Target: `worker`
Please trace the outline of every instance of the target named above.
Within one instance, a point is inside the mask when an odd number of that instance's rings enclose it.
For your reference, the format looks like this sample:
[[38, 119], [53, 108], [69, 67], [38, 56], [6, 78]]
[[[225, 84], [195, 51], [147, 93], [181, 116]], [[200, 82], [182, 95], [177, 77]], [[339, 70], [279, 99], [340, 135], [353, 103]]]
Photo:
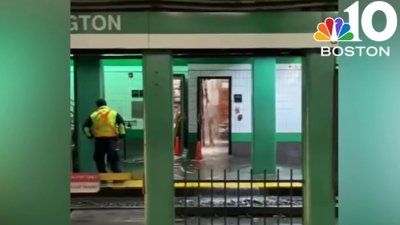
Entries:
[[96, 101], [98, 109], [89, 116], [83, 125], [83, 129], [86, 136], [90, 139], [94, 138], [95, 145], [94, 158], [98, 172], [101, 173], [107, 173], [105, 159], [107, 155], [107, 160], [111, 168], [112, 172], [116, 173], [121, 171], [119, 163], [118, 144], [120, 138], [124, 138], [125, 134], [125, 124], [123, 119], [121, 115], [114, 110], [110, 109], [104, 99], [100, 99]]

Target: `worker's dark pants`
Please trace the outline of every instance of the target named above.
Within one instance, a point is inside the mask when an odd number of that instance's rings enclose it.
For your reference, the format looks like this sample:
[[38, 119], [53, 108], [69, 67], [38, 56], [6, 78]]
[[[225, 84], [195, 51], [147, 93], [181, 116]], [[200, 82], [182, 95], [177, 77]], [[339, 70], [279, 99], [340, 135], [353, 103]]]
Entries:
[[105, 158], [107, 155], [107, 160], [111, 168], [112, 172], [121, 172], [119, 165], [119, 157], [117, 149], [117, 138], [96, 138], [95, 141], [95, 146], [94, 159], [96, 163], [97, 169], [99, 173], [105, 173], [107, 172], [106, 167]]

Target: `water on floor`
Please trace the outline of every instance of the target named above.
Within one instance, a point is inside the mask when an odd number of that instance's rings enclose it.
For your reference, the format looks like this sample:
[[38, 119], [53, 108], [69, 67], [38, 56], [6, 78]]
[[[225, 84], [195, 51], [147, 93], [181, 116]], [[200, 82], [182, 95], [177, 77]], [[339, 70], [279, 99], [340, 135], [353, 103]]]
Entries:
[[[184, 150], [182, 156], [175, 156], [174, 163], [174, 176], [176, 180], [180, 180], [185, 179], [185, 171], [186, 173], [186, 179], [195, 180], [199, 177], [203, 180], [220, 180], [224, 179], [224, 169], [225, 171], [227, 180], [249, 180], [251, 177], [251, 157], [235, 156], [228, 154], [228, 141], [216, 140], [213, 147], [207, 144], [202, 149], [202, 153], [203, 159], [199, 161], [187, 159], [187, 149]], [[137, 141], [130, 141], [127, 146], [132, 146], [124, 152], [123, 147], [121, 147], [121, 151], [122, 167], [124, 172], [140, 172], [144, 170], [144, 160], [142, 143]], [[279, 173], [272, 171], [267, 171], [266, 178], [269, 180], [279, 179], [288, 180], [291, 178], [291, 169], [292, 171], [292, 179], [297, 180], [302, 179], [302, 173], [301, 169], [298, 165], [292, 164], [279, 165], [278, 163], [277, 168]], [[259, 174], [253, 174], [253, 179], [260, 180], [264, 180], [264, 173]]]

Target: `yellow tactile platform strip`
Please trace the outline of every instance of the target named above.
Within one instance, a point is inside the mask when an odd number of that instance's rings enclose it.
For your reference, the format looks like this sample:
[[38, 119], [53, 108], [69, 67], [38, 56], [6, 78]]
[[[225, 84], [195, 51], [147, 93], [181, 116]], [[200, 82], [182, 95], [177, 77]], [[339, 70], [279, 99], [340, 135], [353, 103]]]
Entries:
[[[300, 182], [279, 182], [281, 183], [273, 182], [243, 182], [243, 181], [239, 183], [237, 182], [200, 182], [175, 182], [174, 186], [178, 189], [181, 188], [226, 188], [231, 189], [238, 188], [238, 184], [240, 188], [251, 188], [251, 186], [254, 188], [265, 188], [263, 187], [272, 188], [300, 188], [304, 185]], [[104, 183], [100, 186], [103, 188], [124, 189], [142, 189], [144, 185], [143, 178], [143, 173], [111, 173], [107, 174], [100, 174], [100, 179], [103, 181], [120, 181], [115, 183]]]

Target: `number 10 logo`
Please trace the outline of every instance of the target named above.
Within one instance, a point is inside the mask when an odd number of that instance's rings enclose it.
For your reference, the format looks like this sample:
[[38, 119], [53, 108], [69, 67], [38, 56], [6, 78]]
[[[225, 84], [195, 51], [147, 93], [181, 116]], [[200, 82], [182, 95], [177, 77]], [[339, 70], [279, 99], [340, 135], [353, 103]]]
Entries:
[[[362, 13], [361, 17], [361, 21], [362, 29], [364, 33], [370, 40], [378, 42], [382, 42], [387, 40], [391, 38], [395, 34], [397, 27], [397, 15], [395, 10], [389, 3], [382, 1], [376, 1], [371, 3], [366, 7]], [[348, 13], [349, 17], [349, 24], [352, 32], [354, 36], [351, 41], [361, 41], [359, 34], [359, 2], [357, 1], [347, 8], [344, 12]], [[386, 27], [381, 31], [376, 31], [373, 25], [373, 17], [377, 11], [383, 12], [386, 18]]]

